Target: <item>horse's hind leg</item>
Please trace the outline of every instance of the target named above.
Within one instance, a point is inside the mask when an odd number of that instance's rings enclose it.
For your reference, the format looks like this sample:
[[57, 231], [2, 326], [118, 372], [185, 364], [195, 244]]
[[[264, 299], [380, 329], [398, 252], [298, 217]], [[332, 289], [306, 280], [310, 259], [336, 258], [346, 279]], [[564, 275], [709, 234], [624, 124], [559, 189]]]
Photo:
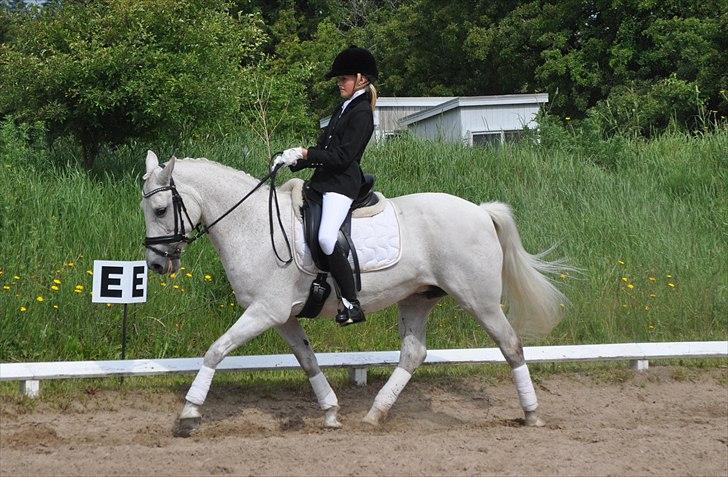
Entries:
[[530, 375], [524, 358], [522, 346], [520, 340], [500, 307], [500, 303], [496, 302], [485, 306], [481, 306], [474, 310], [470, 308], [478, 322], [499, 347], [511, 369], [512, 376], [518, 395], [520, 404], [524, 412], [524, 425], [541, 427], [545, 424], [537, 415], [538, 402]]
[[376, 426], [388, 412], [406, 385], [416, 369], [426, 358], [426, 344], [425, 340], [427, 315], [440, 298], [429, 298], [424, 295], [412, 295], [398, 303], [399, 311], [399, 330], [401, 341], [400, 359], [398, 365], [386, 383], [376, 397], [372, 406], [367, 415], [363, 418], [364, 422]]
[[325, 411], [324, 423], [324, 427], [331, 428], [340, 428], [341, 425], [337, 418], [337, 413], [339, 409], [338, 402], [336, 395], [319, 367], [316, 356], [311, 348], [305, 332], [296, 317], [291, 317], [287, 322], [277, 328], [279, 333], [291, 347], [293, 352], [301, 366], [307, 374], [321, 409]]

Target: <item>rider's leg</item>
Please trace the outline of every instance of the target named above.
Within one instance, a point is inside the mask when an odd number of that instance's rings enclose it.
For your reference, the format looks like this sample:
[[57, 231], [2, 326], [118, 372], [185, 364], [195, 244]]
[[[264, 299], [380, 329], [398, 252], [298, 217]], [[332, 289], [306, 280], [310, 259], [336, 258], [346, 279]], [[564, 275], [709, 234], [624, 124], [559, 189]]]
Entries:
[[337, 316], [337, 321], [344, 325], [364, 321], [364, 315], [358, 302], [351, 268], [347, 257], [337, 244], [339, 230], [349, 212], [353, 200], [339, 193], [328, 192], [323, 195], [322, 214], [318, 237], [322, 252], [326, 254], [329, 266], [329, 270], [337, 284], [341, 293], [345, 311]]

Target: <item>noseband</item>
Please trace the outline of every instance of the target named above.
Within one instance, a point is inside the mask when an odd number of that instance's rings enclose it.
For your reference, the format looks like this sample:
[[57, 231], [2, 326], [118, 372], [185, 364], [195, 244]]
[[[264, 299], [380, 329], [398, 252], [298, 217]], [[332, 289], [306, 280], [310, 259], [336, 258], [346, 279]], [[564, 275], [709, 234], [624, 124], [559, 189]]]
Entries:
[[[142, 198], [148, 198], [160, 192], [169, 190], [172, 194], [174, 221], [174, 231], [172, 235], [145, 237], [144, 246], [158, 255], [170, 259], [179, 259], [182, 251], [181, 244], [190, 244], [202, 236], [208, 233], [210, 229], [234, 210], [270, 179], [269, 208], [269, 222], [271, 242], [276, 258], [287, 265], [293, 261], [291, 246], [282, 223], [277, 198], [275, 186], [275, 180], [277, 172], [283, 164], [277, 166], [267, 175], [247, 194], [234, 205], [209, 225], [205, 226], [198, 223], [190, 230], [196, 232], [193, 237], [187, 237], [186, 232], [184, 218], [192, 225], [192, 221], [188, 213], [181, 196], [178, 191], [171, 176], [169, 185], [157, 188], [142, 194]], [[279, 255], [275, 246], [273, 222], [273, 204], [274, 200], [279, 224], [285, 240], [289, 255], [289, 259], [283, 260]], [[173, 252], [165, 252], [153, 246], [162, 244], [176, 244]]]

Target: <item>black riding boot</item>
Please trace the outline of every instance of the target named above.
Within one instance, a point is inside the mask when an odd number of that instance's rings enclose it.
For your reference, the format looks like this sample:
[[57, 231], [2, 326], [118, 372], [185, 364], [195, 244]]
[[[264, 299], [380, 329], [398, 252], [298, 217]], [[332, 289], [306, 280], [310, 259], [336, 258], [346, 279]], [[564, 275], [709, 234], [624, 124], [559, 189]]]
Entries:
[[336, 316], [336, 322], [343, 326], [351, 324], [365, 321], [365, 317], [359, 302], [356, 297], [356, 291], [351, 268], [348, 259], [344, 254], [338, 243], [337, 243], [332, 254], [327, 256], [329, 267], [329, 271], [336, 282], [343, 298], [347, 300], [353, 308], [343, 307]]

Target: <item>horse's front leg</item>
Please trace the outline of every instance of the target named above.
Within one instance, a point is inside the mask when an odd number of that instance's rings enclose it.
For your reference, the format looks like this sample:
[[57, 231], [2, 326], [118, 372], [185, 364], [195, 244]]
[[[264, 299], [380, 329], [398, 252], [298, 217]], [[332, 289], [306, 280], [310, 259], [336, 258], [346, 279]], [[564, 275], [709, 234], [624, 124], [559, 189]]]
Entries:
[[211, 345], [204, 357], [202, 366], [192, 384], [186, 396], [186, 402], [179, 416], [174, 435], [180, 437], [188, 437], [199, 425], [201, 421], [201, 414], [200, 409], [206, 398], [217, 366], [229, 353], [270, 328], [279, 324], [281, 319], [276, 322], [275, 316], [266, 310], [267, 306], [257, 305], [251, 305], [227, 331]]
[[386, 383], [377, 395], [374, 402], [367, 415], [363, 418], [363, 422], [376, 426], [387, 414], [415, 371], [425, 359], [427, 354], [425, 341], [427, 317], [430, 311], [440, 298], [428, 298], [422, 295], [412, 295], [398, 303], [399, 313], [399, 330], [401, 341], [401, 346], [399, 363]]
[[307, 374], [321, 409], [325, 411], [324, 422], [324, 428], [340, 428], [341, 424], [337, 418], [339, 407], [336, 395], [319, 367], [317, 360], [305, 332], [296, 317], [292, 316], [287, 322], [279, 326], [277, 330], [290, 346], [299, 363]]

